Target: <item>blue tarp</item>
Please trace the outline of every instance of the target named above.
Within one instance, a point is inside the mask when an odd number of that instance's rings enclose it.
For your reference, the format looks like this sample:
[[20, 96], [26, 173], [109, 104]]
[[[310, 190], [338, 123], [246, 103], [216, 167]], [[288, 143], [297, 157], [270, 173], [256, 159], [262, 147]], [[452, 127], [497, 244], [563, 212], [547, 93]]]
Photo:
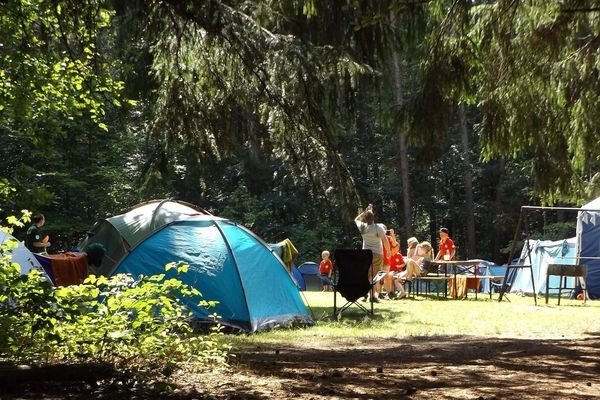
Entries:
[[[528, 240], [531, 256], [529, 257], [526, 241], [517, 264], [532, 264], [535, 286], [537, 293], [545, 293], [547, 270], [548, 264], [561, 264], [572, 265], [576, 264], [576, 238], [569, 238], [556, 241]], [[511, 292], [525, 293], [532, 294], [533, 290], [531, 279], [531, 273], [529, 269], [519, 269], [511, 286]], [[557, 276], [550, 276], [550, 287], [558, 287], [561, 279]], [[568, 278], [566, 286], [575, 287], [574, 278]], [[558, 289], [552, 289], [549, 293], [558, 293]]]
[[[313, 323], [312, 319], [300, 296], [295, 284], [279, 258], [275, 256], [265, 243], [248, 230], [227, 220], [212, 216], [200, 216], [185, 220], [173, 222], [156, 231], [137, 246], [119, 263], [114, 274], [123, 273], [150, 275], [164, 273], [164, 266], [171, 262], [183, 261], [189, 264], [189, 272], [178, 276], [180, 280], [198, 289], [202, 294], [202, 299], [219, 301], [216, 307], [207, 309], [198, 305], [199, 298], [184, 298], [184, 302], [197, 318], [209, 320], [209, 315], [216, 313], [222, 317], [221, 323], [251, 332], [292, 323]], [[166, 273], [169, 278], [176, 275], [172, 270]]]
[[[600, 258], [600, 229], [600, 212], [594, 211], [582, 211], [578, 213], [577, 222], [577, 242], [579, 259], [581, 264], [587, 265], [588, 269], [587, 283], [588, 293], [591, 299], [600, 299]], [[583, 206], [582, 208], [596, 210], [600, 210], [600, 197]]]

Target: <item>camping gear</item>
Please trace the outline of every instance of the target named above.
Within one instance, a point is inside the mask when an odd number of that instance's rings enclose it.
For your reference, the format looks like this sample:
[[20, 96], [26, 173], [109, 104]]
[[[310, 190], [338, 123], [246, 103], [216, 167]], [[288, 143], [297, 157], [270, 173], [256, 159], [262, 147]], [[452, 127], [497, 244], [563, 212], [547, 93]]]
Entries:
[[[576, 237], [557, 241], [534, 241], [529, 239], [528, 226], [525, 224], [526, 239], [524, 248], [516, 264], [507, 265], [507, 276], [514, 270], [518, 270], [515, 281], [511, 284], [506, 278], [499, 298], [501, 302], [504, 292], [510, 284], [511, 292], [534, 293], [533, 286], [537, 287], [536, 293], [543, 293], [545, 288], [545, 281], [548, 264], [573, 265], [585, 265], [587, 269], [587, 288], [590, 299], [600, 298], [600, 197], [580, 208], [566, 207], [555, 207], [521, 206], [521, 212], [509, 256], [511, 260], [514, 253], [518, 236], [521, 232], [521, 224], [527, 213], [533, 210], [548, 210], [577, 212], [577, 220]], [[558, 281], [550, 283], [551, 288], [558, 288]], [[579, 287], [573, 294], [573, 298], [581, 288]], [[561, 279], [555, 276], [550, 279]], [[568, 283], [562, 286], [570, 286]], [[529, 278], [529, 282], [524, 281]]]
[[[334, 304], [333, 313], [335, 318], [339, 315], [353, 304], [370, 316], [374, 314], [373, 297], [374, 296], [373, 285], [369, 280], [369, 275], [372, 259], [372, 250], [337, 249], [334, 253], [334, 269], [337, 273], [338, 279], [337, 285], [334, 288]], [[370, 311], [357, 301], [362, 297], [366, 297], [370, 291], [371, 307]], [[348, 301], [338, 309], [337, 304], [337, 294], [338, 292]]]
[[[518, 265], [531, 265], [533, 271], [534, 283], [531, 282], [531, 273], [529, 269], [519, 269], [511, 285], [510, 290], [511, 293], [525, 293], [532, 294], [534, 285], [538, 294], [545, 294], [546, 286], [547, 271], [549, 264], [565, 264], [572, 265], [576, 264], [576, 238], [572, 238], [554, 241], [530, 240], [523, 247], [521, 255], [516, 263]], [[560, 281], [559, 276], [551, 276], [549, 281], [551, 289], [549, 293], [556, 294]], [[573, 286], [574, 278], [568, 278], [569, 286]]]
[[[200, 321], [213, 322], [210, 316], [215, 313], [221, 317], [219, 323], [249, 332], [258, 331], [272, 327], [296, 324], [313, 324], [312, 319], [296, 287], [283, 263], [260, 238], [244, 227], [222, 218], [208, 215], [200, 215], [169, 223], [156, 230], [134, 247], [130, 251], [115, 268], [113, 274], [126, 273], [149, 276], [164, 273], [169, 277], [175, 277], [200, 291], [203, 300], [219, 302], [214, 308], [205, 308], [198, 305], [200, 298], [183, 298], [183, 302]], [[177, 275], [173, 269], [165, 272], [165, 264], [182, 261], [189, 265], [189, 272]]]
[[45, 278], [49, 281], [51, 280], [47, 272], [40, 264], [34, 255], [24, 244], [9, 234], [3, 231], [0, 231], [0, 244], [4, 244], [11, 240], [18, 246], [7, 251], [11, 257], [11, 261], [20, 265], [21, 269], [21, 274], [25, 275], [28, 274], [31, 269], [36, 269], [42, 272]]
[[78, 245], [81, 250], [94, 243], [100, 243], [107, 249], [101, 264], [98, 268], [93, 268], [92, 271], [99, 275], [110, 275], [119, 261], [127, 254], [130, 249], [139, 243], [150, 234], [161, 227], [173, 221], [184, 219], [196, 215], [211, 215], [201, 208], [185, 202], [174, 200], [152, 200], [135, 206], [123, 214], [99, 220], [87, 233], [87, 237]]

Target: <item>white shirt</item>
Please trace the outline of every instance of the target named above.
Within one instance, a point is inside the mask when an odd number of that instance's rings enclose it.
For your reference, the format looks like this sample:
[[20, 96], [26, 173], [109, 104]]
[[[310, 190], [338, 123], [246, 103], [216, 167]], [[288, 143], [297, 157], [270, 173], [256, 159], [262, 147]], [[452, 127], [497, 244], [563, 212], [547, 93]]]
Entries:
[[376, 224], [368, 225], [364, 222], [358, 220], [354, 220], [362, 236], [363, 240], [363, 249], [371, 250], [374, 254], [383, 255], [383, 248], [382, 239], [385, 238], [385, 229], [381, 226]]

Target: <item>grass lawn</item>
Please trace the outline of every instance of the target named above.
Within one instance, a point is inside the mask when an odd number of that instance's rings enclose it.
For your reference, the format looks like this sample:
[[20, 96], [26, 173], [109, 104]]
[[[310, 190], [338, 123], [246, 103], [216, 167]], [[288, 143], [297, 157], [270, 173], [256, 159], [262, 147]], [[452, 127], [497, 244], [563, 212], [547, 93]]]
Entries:
[[535, 307], [532, 297], [510, 296], [510, 302], [500, 302], [482, 294], [477, 301], [471, 293], [468, 300], [448, 300], [441, 298], [422, 298], [382, 301], [375, 305], [375, 317], [368, 318], [354, 306], [337, 321], [332, 319], [333, 292], [304, 292], [317, 323], [308, 328], [280, 329], [249, 335], [228, 335], [224, 338], [232, 344], [236, 356], [232, 361], [232, 373], [215, 379], [205, 379], [203, 390], [237, 398], [260, 399], [274, 398], [300, 400], [343, 399], [513, 399], [517, 400], [599, 398], [600, 378], [600, 301], [586, 302], [562, 299], [559, 307], [554, 297], [547, 306], [542, 298]]
[[[533, 298], [509, 295], [510, 302], [504, 300], [499, 304], [497, 294], [491, 301], [487, 295], [482, 293], [476, 301], [472, 292], [467, 300], [451, 300], [419, 297], [400, 300], [385, 300], [375, 305], [375, 316], [370, 318], [353, 306], [343, 314], [338, 321], [332, 319], [333, 292], [302, 292], [316, 320], [315, 326], [301, 329], [280, 329], [248, 336], [230, 336], [234, 344], [271, 343], [292, 343], [301, 338], [317, 341], [325, 339], [329, 341], [350, 341], [365, 338], [402, 338], [412, 336], [448, 336], [461, 335], [526, 338], [576, 338], [600, 332], [600, 301], [589, 301], [585, 304], [581, 301], [561, 298], [561, 306], [557, 306], [557, 298], [551, 298], [546, 306], [543, 298], [538, 298], [538, 306], [534, 305]], [[338, 295], [338, 307], [346, 301]], [[369, 303], [361, 303], [369, 307]]]

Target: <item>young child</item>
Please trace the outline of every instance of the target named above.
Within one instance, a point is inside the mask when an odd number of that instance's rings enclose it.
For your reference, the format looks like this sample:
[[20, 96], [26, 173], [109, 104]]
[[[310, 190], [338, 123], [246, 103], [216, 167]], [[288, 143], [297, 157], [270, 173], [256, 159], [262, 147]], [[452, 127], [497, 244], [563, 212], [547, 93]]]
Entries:
[[[319, 266], [321, 276], [327, 277], [331, 280], [333, 267], [332, 261], [329, 259], [330, 255], [329, 251], [326, 250], [322, 252], [322, 260], [320, 263], [320, 268]], [[323, 291], [330, 291], [330, 287], [324, 281], [323, 286]]]

